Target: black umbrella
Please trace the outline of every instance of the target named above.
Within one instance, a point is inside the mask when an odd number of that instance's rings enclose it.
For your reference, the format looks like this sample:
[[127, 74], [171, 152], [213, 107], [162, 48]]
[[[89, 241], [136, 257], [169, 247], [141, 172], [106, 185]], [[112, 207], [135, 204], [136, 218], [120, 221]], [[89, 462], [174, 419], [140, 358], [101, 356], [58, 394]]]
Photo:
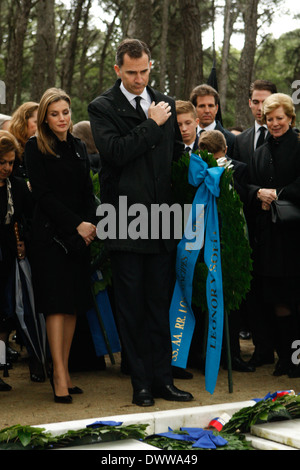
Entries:
[[30, 355], [35, 357], [41, 364], [45, 373], [46, 373], [46, 327], [44, 317], [42, 313], [38, 314], [36, 313], [34, 295], [31, 276], [31, 269], [27, 258], [20, 260], [16, 260], [15, 283], [15, 312], [24, 342], [27, 350]]
[[[15, 272], [15, 313], [26, 348], [31, 357], [35, 357], [42, 366], [46, 376], [46, 327], [44, 315], [42, 313], [36, 314], [35, 303], [31, 272], [31, 267], [26, 256], [23, 260], [16, 259]], [[19, 241], [19, 236], [17, 224], [15, 224], [15, 234], [18, 243]]]
[[[214, 58], [211, 71], [207, 81], [207, 84], [214, 88], [218, 93], [218, 85], [216, 68], [215, 64], [215, 60]], [[220, 101], [218, 101], [218, 111], [216, 116], [216, 120], [218, 120], [223, 126], [222, 119], [222, 115], [221, 110]]]

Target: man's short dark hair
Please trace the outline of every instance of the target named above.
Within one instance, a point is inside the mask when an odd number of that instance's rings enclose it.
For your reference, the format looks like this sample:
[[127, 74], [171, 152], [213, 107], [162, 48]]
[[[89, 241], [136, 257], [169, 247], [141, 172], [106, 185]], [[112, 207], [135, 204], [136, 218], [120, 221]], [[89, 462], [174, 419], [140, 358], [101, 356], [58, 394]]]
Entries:
[[197, 106], [197, 97], [200, 96], [205, 96], [209, 95], [214, 97], [215, 103], [217, 105], [219, 100], [219, 96], [218, 92], [214, 88], [209, 85], [205, 84], [201, 84], [203, 85], [196, 86], [192, 91], [190, 95], [190, 101], [194, 104], [192, 105]]
[[124, 57], [125, 54], [134, 59], [141, 58], [145, 52], [148, 56], [150, 62], [151, 58], [151, 54], [149, 49], [146, 43], [137, 39], [124, 39], [118, 47], [115, 60], [117, 65], [120, 67], [123, 65]]
[[251, 100], [254, 91], [257, 90], [264, 90], [268, 91], [272, 94], [277, 93], [277, 89], [276, 85], [272, 82], [268, 80], [256, 80], [252, 83], [251, 83], [249, 91], [249, 97]]

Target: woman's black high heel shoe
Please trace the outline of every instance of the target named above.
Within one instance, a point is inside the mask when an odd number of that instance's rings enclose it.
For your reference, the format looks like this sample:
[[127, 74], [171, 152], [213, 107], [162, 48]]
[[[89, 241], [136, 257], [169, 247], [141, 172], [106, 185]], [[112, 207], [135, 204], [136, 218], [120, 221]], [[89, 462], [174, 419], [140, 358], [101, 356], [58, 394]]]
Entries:
[[69, 404], [72, 403], [72, 399], [71, 395], [59, 396], [58, 397], [55, 393], [54, 383], [53, 380], [53, 376], [51, 376], [50, 379], [50, 383], [52, 387], [54, 396], [54, 401], [57, 403]]
[[75, 394], [82, 394], [83, 392], [84, 391], [80, 388], [76, 386], [70, 388], [68, 388], [68, 391], [70, 395]]

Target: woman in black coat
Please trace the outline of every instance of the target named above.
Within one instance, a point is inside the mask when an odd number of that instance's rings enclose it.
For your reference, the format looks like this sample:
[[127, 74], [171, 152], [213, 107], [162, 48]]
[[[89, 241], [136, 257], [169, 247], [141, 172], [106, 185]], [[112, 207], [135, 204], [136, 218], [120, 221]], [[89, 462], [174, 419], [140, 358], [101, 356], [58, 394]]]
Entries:
[[53, 375], [51, 380], [55, 402], [70, 403], [72, 399], [71, 394], [83, 392], [80, 388], [72, 386], [68, 368], [68, 360], [76, 323], [76, 316], [86, 311], [91, 307], [90, 298], [90, 267], [89, 246], [97, 233], [94, 223], [96, 212], [88, 155], [85, 146], [80, 140], [73, 137], [70, 132], [72, 128], [70, 104], [70, 99], [63, 90], [52, 88], [44, 93], [39, 105], [37, 124], [37, 136], [30, 139], [25, 148], [25, 160], [35, 205], [32, 226], [32, 238], [33, 246], [32, 263], [33, 279], [38, 311], [43, 312], [46, 317], [47, 334], [53, 363]]
[[[11, 177], [15, 160], [20, 151], [19, 144], [13, 135], [7, 131], [0, 131], [0, 340], [6, 344], [12, 327], [12, 314], [9, 310], [8, 300], [6, 296], [8, 283], [14, 275], [16, 259], [22, 260], [25, 256], [24, 232], [26, 231], [26, 216], [30, 218], [31, 204], [31, 196], [26, 183], [23, 179], [12, 176]], [[0, 379], [0, 392], [12, 389]], [[17, 222], [21, 241], [19, 242], [16, 237], [14, 227]]]
[[[299, 244], [300, 236], [300, 223], [292, 227], [286, 225], [282, 226], [272, 223], [271, 214], [271, 203], [277, 198], [280, 191], [280, 199], [289, 200], [300, 207], [300, 145], [299, 134], [293, 130], [295, 123], [295, 112], [292, 100], [289, 96], [277, 93], [272, 95], [265, 100], [263, 108], [264, 118], [271, 135], [265, 144], [256, 150], [250, 164], [250, 208], [255, 217], [254, 264], [254, 278], [256, 282], [257, 295], [261, 302], [263, 312], [271, 312], [266, 328], [267, 336], [274, 327], [274, 345], [279, 358], [273, 375], [294, 374], [291, 358], [293, 353], [292, 344], [299, 332], [298, 328], [300, 299], [300, 248]], [[262, 340], [266, 342], [270, 339], [266, 336]]]

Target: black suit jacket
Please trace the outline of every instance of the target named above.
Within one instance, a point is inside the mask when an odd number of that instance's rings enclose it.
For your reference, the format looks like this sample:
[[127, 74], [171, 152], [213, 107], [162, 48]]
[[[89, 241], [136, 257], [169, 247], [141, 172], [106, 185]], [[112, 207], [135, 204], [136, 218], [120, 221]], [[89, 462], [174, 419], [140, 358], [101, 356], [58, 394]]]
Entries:
[[233, 158], [238, 161], [245, 162], [243, 163], [249, 164], [252, 156], [254, 152], [254, 144], [255, 130], [255, 126], [250, 127], [252, 128], [247, 129], [240, 134], [236, 136], [234, 151]]
[[[172, 204], [171, 179], [171, 168], [173, 159], [179, 159], [184, 147], [176, 116], [175, 103], [173, 99], [149, 87], [147, 89], [154, 102], [167, 101], [171, 107], [171, 116], [164, 125], [158, 126], [153, 119], [142, 120], [119, 88], [122, 81], [118, 79], [113, 87], [91, 102], [88, 108], [93, 136], [101, 158], [100, 182], [102, 203], [110, 203], [119, 211], [119, 196], [127, 196], [128, 207], [133, 204], [140, 203], [150, 208], [151, 204]], [[108, 240], [108, 248], [113, 249], [123, 249], [138, 252], [156, 252], [160, 250], [161, 244], [160, 240], [122, 239]], [[174, 246], [174, 240], [170, 245], [167, 239], [164, 243], [165, 247]]]
[[[252, 157], [254, 153], [255, 126], [251, 126], [253, 127], [247, 129], [240, 134], [236, 136], [233, 158], [236, 160], [243, 162], [249, 165]], [[269, 135], [269, 133], [266, 134], [266, 140]]]
[[233, 156], [235, 144], [236, 136], [226, 129], [224, 129], [219, 121], [216, 121], [216, 125], [215, 130], [220, 130], [218, 131], [222, 132], [225, 137], [227, 145], [227, 156], [230, 158], [234, 158]]
[[249, 176], [248, 165], [242, 162], [237, 161], [232, 159], [231, 163], [233, 166], [234, 174], [233, 172], [234, 186], [235, 188], [238, 193], [243, 204], [246, 204], [248, 200], [248, 192]]

